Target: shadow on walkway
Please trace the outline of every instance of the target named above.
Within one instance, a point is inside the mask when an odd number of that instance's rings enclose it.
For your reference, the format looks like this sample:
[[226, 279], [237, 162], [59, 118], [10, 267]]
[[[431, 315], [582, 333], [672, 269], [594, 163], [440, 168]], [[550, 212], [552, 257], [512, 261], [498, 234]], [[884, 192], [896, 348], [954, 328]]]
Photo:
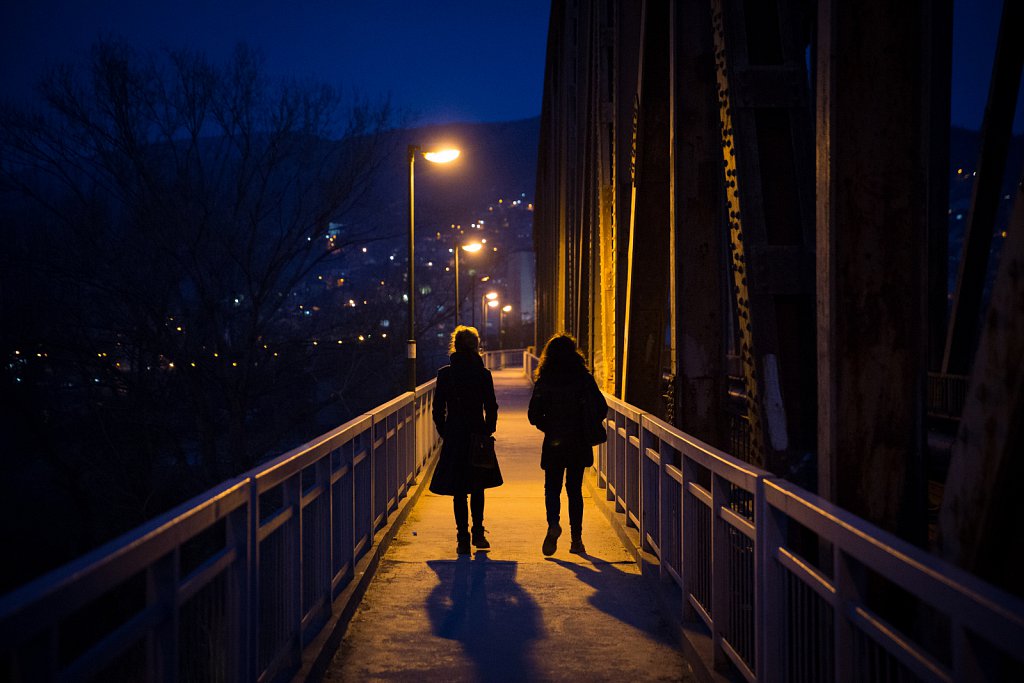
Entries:
[[476, 667], [476, 680], [489, 682], [530, 680], [535, 678], [530, 655], [531, 643], [545, 635], [539, 609], [528, 593], [521, 588], [516, 579], [518, 563], [513, 561], [491, 561], [485, 552], [478, 551], [473, 559], [465, 556], [455, 560], [434, 560], [426, 562], [440, 581], [425, 600], [433, 635], [459, 642]]
[[587, 600], [594, 607], [660, 642], [671, 644], [660, 614], [652, 605], [650, 610], [640, 610], [634, 602], [636, 594], [644, 594], [647, 590], [642, 575], [620, 571], [616, 564], [632, 566], [631, 562], [611, 562], [585, 553], [579, 557], [590, 562], [585, 564], [547, 557], [547, 561], [554, 563], [575, 573], [577, 577], [595, 591]]

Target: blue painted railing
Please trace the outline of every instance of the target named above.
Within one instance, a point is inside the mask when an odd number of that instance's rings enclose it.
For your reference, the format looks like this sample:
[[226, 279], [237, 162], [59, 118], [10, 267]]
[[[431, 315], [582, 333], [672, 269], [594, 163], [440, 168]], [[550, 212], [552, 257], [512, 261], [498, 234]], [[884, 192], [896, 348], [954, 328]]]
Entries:
[[433, 380], [237, 478], [224, 483], [114, 541], [0, 599], [0, 679], [15, 681], [275, 681], [290, 677], [300, 667], [304, 649], [329, 621], [338, 596], [352, 582], [355, 569], [438, 447], [438, 438], [430, 417], [435, 386]]
[[[660, 574], [680, 587], [682, 620], [711, 638], [715, 666], [751, 681], [1024, 681], [1024, 602], [797, 486], [747, 464], [606, 393], [610, 408], [606, 422], [608, 441], [600, 447], [595, 463], [597, 482], [626, 524], [636, 529], [643, 549], [657, 556]], [[531, 377], [538, 358], [525, 353], [524, 368]]]

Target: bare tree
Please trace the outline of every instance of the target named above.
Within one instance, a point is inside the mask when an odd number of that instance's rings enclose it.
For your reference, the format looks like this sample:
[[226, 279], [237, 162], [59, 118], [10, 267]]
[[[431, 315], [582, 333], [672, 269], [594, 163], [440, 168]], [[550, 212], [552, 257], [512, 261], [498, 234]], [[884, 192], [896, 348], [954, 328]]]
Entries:
[[169, 470], [192, 479], [192, 490], [245, 469], [281, 441], [299, 416], [317, 411], [317, 401], [337, 400], [338, 388], [317, 388], [317, 373], [330, 364], [337, 387], [366, 354], [335, 349], [327, 360], [320, 340], [342, 341], [360, 323], [358, 310], [337, 307], [331, 315], [311, 315], [311, 307], [332, 297], [332, 282], [323, 276], [340, 254], [381, 234], [364, 206], [379, 164], [388, 157], [383, 135], [391, 117], [387, 102], [345, 101], [336, 89], [320, 84], [270, 81], [254, 51], [241, 45], [225, 66], [192, 52], [143, 53], [118, 42], [101, 42], [94, 47], [86, 68], [61, 67], [42, 82], [45, 106], [41, 112], [5, 107], [0, 118], [0, 195], [4, 243], [10, 246], [3, 269], [3, 343], [12, 355], [9, 369], [38, 388], [49, 408], [59, 392], [64, 406], [43, 430], [78, 429], [75, 467], [87, 479], [96, 468], [121, 473], [117, 484], [146, 511], [153, 488], [147, 485]]

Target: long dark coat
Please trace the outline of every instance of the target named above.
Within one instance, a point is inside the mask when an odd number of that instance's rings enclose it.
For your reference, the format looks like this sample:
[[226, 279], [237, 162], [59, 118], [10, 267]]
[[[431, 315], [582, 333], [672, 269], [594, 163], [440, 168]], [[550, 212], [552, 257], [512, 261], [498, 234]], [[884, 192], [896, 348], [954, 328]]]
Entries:
[[545, 434], [541, 453], [541, 467], [589, 467], [593, 465], [593, 447], [586, 441], [583, 431], [585, 416], [602, 415], [607, 414], [608, 406], [592, 375], [584, 369], [576, 373], [542, 375], [535, 384], [528, 410], [528, 420]]
[[436, 427], [443, 440], [440, 457], [429, 487], [430, 492], [442, 495], [465, 495], [475, 489], [501, 486], [502, 480], [499, 468], [480, 468], [469, 465], [470, 434], [493, 434], [496, 429], [498, 403], [496, 402], [492, 374], [484, 367], [482, 359], [477, 353], [457, 352], [450, 356], [450, 364], [438, 370], [432, 416]]

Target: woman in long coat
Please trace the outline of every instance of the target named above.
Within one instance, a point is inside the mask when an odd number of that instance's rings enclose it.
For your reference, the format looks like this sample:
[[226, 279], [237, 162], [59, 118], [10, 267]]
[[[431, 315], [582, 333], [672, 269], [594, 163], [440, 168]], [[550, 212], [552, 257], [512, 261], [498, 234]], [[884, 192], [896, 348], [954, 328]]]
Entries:
[[562, 530], [560, 524], [560, 496], [564, 479], [568, 504], [571, 541], [569, 552], [581, 554], [586, 552], [582, 539], [582, 522], [583, 512], [582, 481], [585, 468], [593, 465], [593, 448], [588, 440], [586, 425], [603, 419], [607, 414], [608, 406], [573, 338], [566, 334], [557, 334], [550, 339], [544, 348], [535, 376], [535, 384], [528, 411], [529, 421], [544, 433], [540, 466], [545, 470], [545, 503], [548, 528], [541, 550], [546, 556], [554, 553]]
[[[485, 368], [479, 352], [479, 334], [475, 328], [459, 325], [452, 334], [450, 346], [450, 364], [438, 370], [432, 416], [443, 443], [439, 459], [429, 489], [433, 494], [452, 495], [457, 534], [457, 553], [470, 554], [470, 539], [477, 548], [490, 548], [484, 529], [484, 489], [502, 485], [502, 478], [498, 467], [477, 467], [470, 463], [470, 447], [473, 440], [492, 435], [496, 429], [498, 405], [496, 401], [491, 373]], [[467, 494], [469, 498], [473, 523], [471, 540], [468, 526]]]

